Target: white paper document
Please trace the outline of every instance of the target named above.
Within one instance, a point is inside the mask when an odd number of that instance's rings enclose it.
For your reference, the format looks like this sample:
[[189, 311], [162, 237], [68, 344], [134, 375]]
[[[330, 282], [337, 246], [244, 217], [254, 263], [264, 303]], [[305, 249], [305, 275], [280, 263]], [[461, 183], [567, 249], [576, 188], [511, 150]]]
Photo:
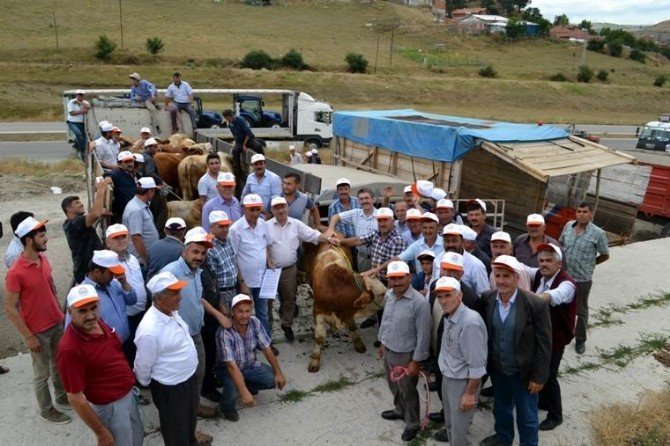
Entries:
[[275, 299], [277, 293], [279, 280], [281, 274], [282, 268], [275, 268], [275, 270], [268, 269], [265, 271], [259, 295], [260, 298], [265, 299]]

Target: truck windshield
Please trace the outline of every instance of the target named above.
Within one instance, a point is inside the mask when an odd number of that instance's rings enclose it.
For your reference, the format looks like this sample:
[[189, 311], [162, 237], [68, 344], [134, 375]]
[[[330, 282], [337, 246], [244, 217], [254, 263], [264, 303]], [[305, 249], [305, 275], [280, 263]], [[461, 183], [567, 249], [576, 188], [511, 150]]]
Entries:
[[320, 112], [315, 112], [315, 121], [327, 124], [331, 123], [332, 116], [332, 112], [328, 111], [318, 111]]
[[657, 128], [645, 127], [640, 136], [640, 139], [645, 139], [651, 141], [655, 141], [666, 142], [670, 141], [670, 129], [661, 129]]

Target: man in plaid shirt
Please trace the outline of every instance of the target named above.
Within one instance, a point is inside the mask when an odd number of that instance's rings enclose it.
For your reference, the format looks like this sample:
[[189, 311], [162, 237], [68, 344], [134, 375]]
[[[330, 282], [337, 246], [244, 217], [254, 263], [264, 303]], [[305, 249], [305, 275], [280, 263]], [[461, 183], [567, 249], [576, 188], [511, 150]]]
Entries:
[[[220, 328], [217, 334], [217, 362], [215, 368], [218, 377], [223, 386], [219, 407], [224, 417], [233, 422], [240, 420], [236, 408], [238, 396], [242, 405], [248, 407], [255, 405], [253, 395], [260, 390], [276, 388], [283, 389], [286, 383], [286, 379], [282, 373], [277, 360], [270, 346], [271, 341], [262, 326], [260, 320], [252, 315], [253, 300], [247, 295], [239, 294], [233, 298], [231, 307], [232, 321], [232, 327], [227, 329]], [[256, 348], [261, 349], [270, 365], [262, 363], [256, 357]]]
[[576, 209], [576, 220], [567, 222], [559, 239], [564, 248], [567, 264], [567, 270], [570, 276], [574, 279], [576, 287], [577, 311], [577, 321], [575, 329], [575, 349], [578, 354], [584, 353], [588, 324], [588, 299], [592, 283], [592, 275], [596, 265], [604, 262], [609, 259], [608, 241], [605, 232], [600, 228], [591, 222], [592, 214], [591, 205], [587, 202], [581, 202]]

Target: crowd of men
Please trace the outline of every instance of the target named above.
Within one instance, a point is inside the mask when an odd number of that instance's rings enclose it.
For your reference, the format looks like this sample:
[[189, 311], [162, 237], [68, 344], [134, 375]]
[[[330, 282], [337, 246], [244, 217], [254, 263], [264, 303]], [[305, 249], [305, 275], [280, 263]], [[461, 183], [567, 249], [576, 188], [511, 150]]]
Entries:
[[[35, 392], [42, 419], [55, 423], [69, 423], [70, 417], [58, 408], [71, 407], [96, 435], [99, 444], [140, 445], [144, 433], [137, 405], [150, 403], [137, 389], [148, 388], [159, 415], [165, 445], [210, 444], [212, 437], [196, 429], [197, 417], [222, 416], [229, 421], [239, 420], [238, 406], [254, 406], [254, 395], [263, 389], [283, 388], [286, 383], [272, 340], [272, 303], [278, 302], [279, 323], [287, 342], [293, 342], [300, 245], [326, 243], [352, 250], [353, 267], [364, 275], [376, 275], [388, 288], [383, 311], [362, 323], [361, 328], [378, 326], [378, 353], [384, 365], [395, 407], [380, 414], [386, 420], [404, 420], [403, 441], [415, 439], [421, 424], [417, 384], [420, 373], [431, 374], [444, 409], [429, 417], [446, 425], [433, 438], [456, 445], [471, 444], [470, 428], [479, 394], [493, 396], [494, 431], [481, 445], [511, 445], [514, 438], [514, 408], [521, 445], [538, 444], [538, 430], [554, 430], [563, 420], [558, 371], [565, 348], [575, 337], [577, 354], [585, 352], [588, 323], [588, 299], [594, 266], [608, 259], [609, 251], [604, 231], [593, 224], [591, 204], [581, 202], [557, 241], [546, 235], [544, 218], [536, 213], [527, 217], [527, 232], [516, 238], [487, 224], [485, 201], [470, 199], [462, 216], [444, 191], [423, 180], [405, 188], [403, 198], [391, 204], [392, 191], [385, 189], [378, 204], [373, 190], [361, 187], [353, 197], [349, 179], [336, 180], [336, 199], [329, 205], [327, 226], [322, 224], [317, 203], [300, 190], [300, 175], [287, 174], [283, 178], [268, 170], [263, 153], [252, 156], [249, 176], [238, 163], [234, 172], [221, 172], [218, 154], [207, 155], [208, 168], [197, 188], [203, 206], [202, 225], [187, 230], [185, 221], [175, 217], [159, 223], [151, 204], [160, 199], [161, 178], [148, 167], [155, 141], [146, 127], [142, 158], [124, 150], [102, 164], [108, 170], [87, 213], [78, 196], [65, 197], [61, 205], [66, 218], [62, 226], [72, 253], [73, 278], [64, 309], [58, 301], [47, 255], [47, 222], [23, 211], [10, 218], [14, 237], [7, 250], [6, 313], [32, 353]], [[265, 273], [281, 268], [277, 296], [260, 295]], [[112, 209], [105, 209], [102, 192], [111, 184], [115, 192]], [[102, 242], [94, 227], [102, 217], [111, 219]], [[131, 77], [140, 91], [152, 91], [134, 72]], [[100, 132], [113, 132], [112, 123], [101, 123]], [[218, 408], [202, 403], [202, 397], [218, 404]], [[55, 399], [49, 391], [48, 379], [52, 379]], [[537, 410], [548, 411], [541, 423]], [[258, 360], [259, 349], [268, 363]], [[137, 93], [145, 103], [153, 100]], [[490, 377], [491, 387], [481, 390]]]

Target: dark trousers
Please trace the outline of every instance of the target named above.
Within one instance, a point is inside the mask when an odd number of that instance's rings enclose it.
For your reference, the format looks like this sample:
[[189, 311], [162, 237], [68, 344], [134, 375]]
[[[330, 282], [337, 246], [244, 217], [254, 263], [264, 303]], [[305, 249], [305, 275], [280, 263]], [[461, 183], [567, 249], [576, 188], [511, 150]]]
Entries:
[[205, 354], [205, 371], [202, 388], [202, 393], [216, 390], [217, 381], [213, 370], [216, 360], [216, 336], [217, 326], [209, 326], [205, 325], [202, 329], [201, 332]]
[[233, 165], [233, 173], [236, 179], [235, 194], [238, 199], [241, 199], [241, 194], [246, 182], [249, 170], [248, 164], [246, 163], [245, 154], [243, 150], [243, 143], [236, 141], [231, 152]]
[[199, 398], [196, 382], [196, 376], [194, 373], [190, 378], [179, 384], [168, 386], [152, 380], [150, 386], [153, 400], [158, 410], [162, 436], [166, 446], [180, 446], [193, 445], [197, 443], [195, 437], [197, 418], [197, 409]]
[[586, 341], [587, 337], [588, 321], [589, 314], [588, 301], [589, 296], [592, 284], [592, 281], [587, 281], [585, 282], [576, 282], [576, 294], [575, 298], [577, 299], [577, 320], [575, 330], [575, 339], [578, 341]]
[[514, 411], [516, 407], [517, 425], [520, 437], [519, 446], [538, 446], [538, 394], [531, 394], [521, 380], [519, 373], [508, 376], [493, 370], [491, 377], [494, 387], [494, 408], [495, 430], [498, 440], [505, 443], [512, 444], [514, 437]]
[[87, 139], [85, 131], [85, 127], [84, 123], [73, 122], [67, 121], [67, 127], [71, 130], [75, 137], [75, 145], [79, 158], [83, 161], [85, 157]]
[[142, 312], [132, 316], [127, 316], [130, 334], [129, 338], [122, 345], [123, 350], [126, 358], [130, 365], [131, 369], [133, 368], [136, 354], [136, 346], [134, 342], [136, 331], [146, 311], [142, 311]]
[[546, 406], [548, 413], [546, 418], [558, 421], [562, 421], [562, 403], [560, 386], [557, 378], [561, 361], [564, 353], [564, 348], [559, 351], [552, 351], [551, 361], [550, 364], [549, 379], [539, 394], [540, 405]]

